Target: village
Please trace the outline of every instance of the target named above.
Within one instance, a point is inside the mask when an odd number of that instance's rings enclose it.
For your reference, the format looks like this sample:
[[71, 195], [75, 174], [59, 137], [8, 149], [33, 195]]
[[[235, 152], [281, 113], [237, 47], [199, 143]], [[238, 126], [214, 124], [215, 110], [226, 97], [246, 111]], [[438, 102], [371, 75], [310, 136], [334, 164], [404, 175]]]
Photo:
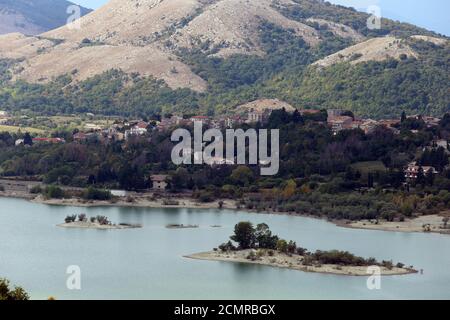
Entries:
[[[326, 113], [326, 123], [335, 136], [344, 130], [360, 129], [366, 134], [370, 134], [378, 127], [383, 127], [389, 129], [396, 135], [400, 135], [399, 124], [402, 119], [384, 119], [380, 120], [366, 119], [354, 116], [352, 112], [339, 109], [320, 110], [312, 109], [304, 109], [298, 110], [287, 104], [276, 99], [274, 100], [262, 100], [251, 102], [237, 108], [236, 114], [221, 116], [208, 116], [200, 115], [188, 116], [180, 114], [174, 114], [147, 119], [124, 120], [116, 117], [111, 125], [104, 125], [93, 122], [86, 122], [81, 129], [75, 129], [70, 139], [77, 143], [96, 143], [107, 144], [115, 142], [127, 142], [134, 138], [143, 137], [152, 132], [168, 133], [178, 127], [190, 127], [197, 122], [201, 122], [204, 128], [225, 129], [231, 129], [246, 124], [250, 125], [258, 123], [263, 123], [268, 120], [273, 110], [284, 109], [289, 112], [297, 112], [304, 117], [320, 115]], [[16, 139], [15, 146], [45, 143], [57, 144], [66, 143], [65, 137], [53, 136], [49, 137], [34, 133], [30, 135], [26, 133], [24, 138]], [[427, 166], [420, 166], [415, 161], [410, 163], [404, 170], [406, 181], [415, 181], [419, 175], [434, 175], [438, 173], [435, 167]], [[427, 116], [415, 115], [407, 117], [407, 119], [423, 120], [427, 127], [430, 128], [438, 125], [441, 119]], [[159, 190], [165, 189], [167, 185], [165, 176], [157, 175], [152, 178], [154, 187]], [[435, 139], [429, 148], [443, 147], [449, 154], [449, 141], [442, 139]], [[4, 125], [9, 123], [11, 116], [5, 111], [0, 111], [0, 124]], [[228, 164], [227, 159], [215, 159], [213, 165]], [[325, 125], [324, 117], [318, 117], [321, 123]], [[95, 114], [88, 114], [89, 119], [95, 119]], [[417, 133], [417, 130], [411, 130], [411, 134]]]

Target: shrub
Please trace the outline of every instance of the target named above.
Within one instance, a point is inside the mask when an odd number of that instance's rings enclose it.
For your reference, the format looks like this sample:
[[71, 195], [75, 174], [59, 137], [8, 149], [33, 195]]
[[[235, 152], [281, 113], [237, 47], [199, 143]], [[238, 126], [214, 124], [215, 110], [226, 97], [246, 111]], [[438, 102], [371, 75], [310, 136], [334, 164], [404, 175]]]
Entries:
[[228, 243], [224, 243], [219, 246], [219, 249], [223, 252], [236, 251], [236, 247], [233, 245], [231, 241], [226, 242]]
[[51, 186], [46, 187], [44, 196], [49, 199], [60, 199], [64, 197], [64, 191], [60, 188], [56, 186], [51, 185]]
[[277, 246], [277, 250], [282, 253], [287, 253], [288, 251], [288, 244], [286, 240], [280, 239], [279, 241], [278, 239]]
[[286, 249], [288, 253], [293, 254], [296, 252], [297, 246], [295, 242], [291, 240], [288, 244]]
[[214, 201], [214, 197], [212, 193], [207, 191], [201, 191], [199, 194], [198, 198], [200, 202], [205, 203], [211, 202]]
[[33, 186], [30, 190], [29, 192], [32, 194], [40, 194], [42, 191], [42, 189], [40, 185], [35, 185], [37, 186]]
[[96, 219], [100, 225], [110, 225], [111, 223], [108, 219], [107, 217], [99, 215], [99, 216], [96, 217]]
[[70, 215], [65, 218], [65, 223], [72, 223], [76, 221], [77, 216], [75, 215]]
[[304, 248], [298, 247], [296, 249], [296, 253], [301, 256], [303, 256], [307, 254], [308, 250]]
[[382, 261], [382, 263], [381, 263], [383, 267], [387, 268], [388, 270], [392, 270], [393, 266], [394, 266], [392, 261]]
[[252, 261], [256, 261], [257, 260], [257, 256], [253, 250], [251, 251], [250, 251], [246, 258], [247, 259]]
[[90, 187], [84, 192], [83, 197], [84, 199], [89, 200], [97, 200], [101, 201], [110, 200], [112, 197], [112, 195], [110, 191], [108, 190], [102, 190], [91, 187]]

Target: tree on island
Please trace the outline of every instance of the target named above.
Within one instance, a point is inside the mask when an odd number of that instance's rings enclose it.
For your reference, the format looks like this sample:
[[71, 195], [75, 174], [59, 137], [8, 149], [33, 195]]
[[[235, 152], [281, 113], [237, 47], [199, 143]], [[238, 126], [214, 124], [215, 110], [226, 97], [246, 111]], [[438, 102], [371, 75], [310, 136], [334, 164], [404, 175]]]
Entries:
[[249, 249], [254, 247], [255, 245], [256, 239], [255, 234], [255, 230], [252, 223], [250, 222], [239, 222], [235, 227], [234, 231], [234, 235], [230, 237], [230, 239], [238, 243], [240, 249]]
[[258, 244], [258, 247], [262, 248], [271, 249], [276, 249], [277, 247], [277, 243], [279, 239], [278, 236], [272, 234], [270, 230], [268, 225], [264, 223], [260, 224], [258, 224], [256, 230], [255, 234], [256, 240]]

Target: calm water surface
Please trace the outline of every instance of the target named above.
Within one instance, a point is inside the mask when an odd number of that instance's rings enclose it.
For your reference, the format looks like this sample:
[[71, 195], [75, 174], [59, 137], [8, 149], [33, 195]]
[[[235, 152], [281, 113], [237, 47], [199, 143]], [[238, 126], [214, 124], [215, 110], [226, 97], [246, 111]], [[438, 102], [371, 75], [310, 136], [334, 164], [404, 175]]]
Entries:
[[[34, 299], [44, 299], [51, 295], [61, 299], [377, 299], [450, 299], [450, 236], [432, 234], [383, 232], [340, 228], [324, 221], [309, 218], [213, 210], [125, 208], [112, 207], [85, 208], [50, 206], [32, 203], [22, 200], [1, 198], [0, 203], [0, 275], [25, 288]], [[346, 250], [362, 256], [400, 261], [424, 270], [423, 274], [383, 277], [381, 290], [371, 291], [366, 288], [366, 277], [351, 277], [317, 274], [260, 266], [221, 262], [199, 261], [183, 258], [183, 255], [207, 251], [227, 240], [237, 222], [246, 220], [255, 223], [267, 222], [274, 232], [287, 239], [293, 239], [300, 245], [309, 249], [335, 249]], [[89, 216], [106, 215], [114, 222], [141, 223], [145, 228], [129, 230], [99, 230], [67, 229], [56, 227], [67, 215], [85, 213]], [[66, 268], [70, 265], [79, 265], [82, 273], [82, 291], [71, 291], [66, 288]], [[199, 224], [200, 229], [171, 230], [164, 228], [168, 223]], [[222, 225], [213, 229], [211, 225]]]

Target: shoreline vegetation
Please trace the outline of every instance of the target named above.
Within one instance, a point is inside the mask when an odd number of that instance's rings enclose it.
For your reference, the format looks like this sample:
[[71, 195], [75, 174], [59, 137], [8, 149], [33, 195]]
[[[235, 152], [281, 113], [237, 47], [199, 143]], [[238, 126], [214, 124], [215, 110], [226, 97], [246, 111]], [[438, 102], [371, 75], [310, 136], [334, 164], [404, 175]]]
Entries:
[[67, 216], [63, 224], [58, 224], [57, 227], [70, 228], [98, 229], [105, 230], [110, 230], [131, 229], [142, 228], [142, 225], [134, 224], [122, 223], [116, 224], [111, 222], [108, 218], [104, 216], [100, 216], [92, 217], [88, 218], [85, 214], [81, 214], [77, 215]]
[[[209, 202], [201, 202], [194, 198], [184, 196], [180, 197], [175, 200], [162, 197], [156, 198], [153, 193], [132, 193], [127, 197], [112, 197], [108, 200], [88, 200], [80, 197], [62, 198], [47, 198], [41, 194], [33, 194], [25, 190], [20, 191], [0, 190], [0, 197], [25, 199], [33, 203], [60, 206], [95, 207], [108, 207], [112, 206], [121, 207], [163, 208], [212, 209], [243, 210], [250, 212], [260, 214], [281, 214], [319, 219], [324, 219], [340, 227], [368, 230], [413, 233], [435, 233], [439, 234], [450, 235], [450, 225], [448, 222], [450, 215], [450, 211], [444, 211], [438, 214], [425, 215], [407, 218], [402, 221], [389, 221], [385, 219], [380, 219], [352, 221], [345, 219], [329, 219], [325, 216], [318, 216], [305, 213], [272, 211], [270, 210], [261, 210], [244, 208], [240, 207], [239, 202], [231, 199], [219, 199]], [[24, 180], [24, 184], [32, 183]]]
[[[292, 241], [287, 241], [278, 237], [271, 232], [268, 225], [263, 223], [256, 226], [256, 228], [249, 222], [240, 222], [235, 227], [234, 234], [229, 238], [232, 240], [219, 246], [212, 251], [194, 254], [185, 256], [185, 258], [200, 260], [217, 261], [252, 264], [310, 272], [339, 275], [352, 276], [367, 276], [372, 274], [377, 268], [381, 275], [386, 276], [412, 274], [418, 272], [411, 266], [407, 267], [402, 263], [395, 264], [391, 261], [385, 261], [379, 262], [373, 258], [364, 259], [347, 252], [335, 250], [327, 251], [318, 250], [313, 253], [304, 248], [298, 247], [296, 243]], [[236, 247], [234, 243], [238, 244]]]

